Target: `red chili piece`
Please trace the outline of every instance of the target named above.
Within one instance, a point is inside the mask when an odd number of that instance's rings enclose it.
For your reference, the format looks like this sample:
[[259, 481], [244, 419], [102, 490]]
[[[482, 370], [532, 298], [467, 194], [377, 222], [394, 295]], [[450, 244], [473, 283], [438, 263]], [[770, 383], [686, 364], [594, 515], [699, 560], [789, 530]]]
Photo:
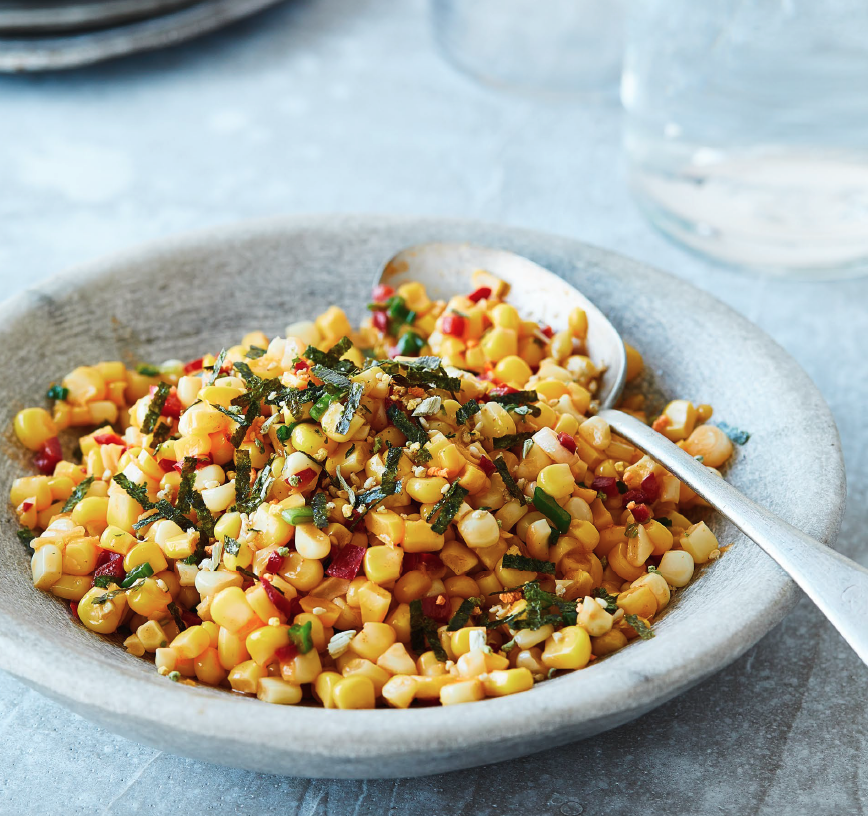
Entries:
[[571, 453], [576, 453], [577, 445], [574, 437], [569, 434], [563, 432], [558, 434], [558, 440], [559, 444]]
[[651, 520], [651, 513], [648, 507], [644, 504], [635, 504], [631, 511], [635, 521], [640, 524], [644, 524]]
[[333, 559], [325, 573], [329, 576], [348, 580], [352, 580], [357, 576], [362, 564], [367, 549], [350, 544], [346, 544]]
[[402, 562], [402, 573], [420, 569], [424, 570], [435, 571], [444, 567], [442, 560], [433, 553], [405, 553]]
[[276, 659], [281, 663], [288, 662], [294, 658], [299, 654], [298, 647], [293, 643], [289, 643], [276, 649], [274, 654]]
[[647, 498], [647, 502], [654, 502], [659, 496], [660, 490], [660, 486], [653, 472], [643, 479], [641, 483], [641, 491]]
[[491, 390], [488, 395], [490, 397], [502, 396], [506, 396], [511, 394], [518, 393], [518, 389], [508, 385], [499, 385]]
[[38, 452], [34, 455], [34, 463], [37, 468], [42, 474], [47, 475], [53, 474], [55, 467], [63, 458], [62, 452], [59, 440], [56, 436], [45, 441]]
[[618, 495], [618, 491], [615, 477], [601, 476], [596, 476], [591, 485], [592, 489], [603, 492], [610, 498]]
[[442, 333], [446, 335], [458, 337], [463, 336], [465, 328], [465, 319], [461, 315], [453, 314], [448, 314], [443, 317], [442, 324]]
[[275, 607], [290, 620], [297, 614], [303, 610], [297, 597], [288, 599], [265, 578], [261, 576], [260, 580], [268, 598]]
[[383, 333], [387, 333], [389, 317], [385, 311], [375, 311], [372, 316], [372, 321], [374, 328]]
[[78, 603], [71, 600], [70, 605], [70, 611], [73, 617], [78, 617]]
[[187, 363], [184, 367], [184, 373], [187, 374], [203, 370], [204, 358], [199, 358]]
[[23, 512], [27, 512], [34, 506], [33, 502], [29, 500], [25, 500], [21, 505]]
[[93, 575], [94, 579], [101, 576], [107, 576], [113, 579], [118, 584], [127, 576], [123, 567], [123, 555], [104, 550], [99, 553], [97, 560], [97, 565]]
[[643, 491], [638, 489], [630, 489], [621, 496], [624, 507], [631, 502], [635, 502], [637, 504], [644, 504], [647, 500], [647, 498]]
[[309, 363], [305, 360], [299, 359], [294, 365], [294, 371], [297, 373], [310, 369]]
[[436, 622], [447, 623], [451, 616], [451, 606], [446, 595], [439, 595], [421, 598], [421, 603], [423, 614]]
[[386, 301], [395, 294], [394, 288], [385, 284], [379, 284], [372, 290], [372, 297], [375, 302], [381, 303]]
[[116, 445], [125, 446], [125, 442], [119, 435], [112, 433], [101, 433], [93, 436], [93, 440], [99, 445], [115, 444]]
[[540, 330], [544, 336], [550, 339], [554, 336], [554, 331], [551, 326], [545, 325], [540, 325]]
[[266, 572], [273, 573], [279, 572], [283, 565], [284, 561], [284, 556], [280, 555], [275, 549], [269, 556], [266, 563]]
[[196, 625], [201, 625], [202, 619], [197, 615], [191, 611], [182, 609], [180, 612], [180, 616], [185, 626], [190, 627]]
[[[210, 457], [197, 457], [196, 470], [199, 470], [213, 463]], [[173, 469], [180, 473], [183, 468], [183, 462], [174, 462], [172, 465], [172, 469]]]
[[491, 296], [492, 290], [488, 287], [480, 287], [469, 295], [468, 294], [468, 299], [472, 302], [476, 303]]
[[164, 472], [168, 472], [176, 468], [178, 464], [175, 460], [167, 459], [158, 460], [158, 464]]
[[486, 476], [491, 476], [495, 472], [496, 468], [494, 464], [491, 460], [486, 457], [481, 457], [479, 464], [481, 469], [482, 469]]
[[298, 485], [299, 487], [305, 484], [315, 477], [316, 473], [310, 468], [306, 468], [301, 471], [295, 474], [295, 475], [298, 480]]

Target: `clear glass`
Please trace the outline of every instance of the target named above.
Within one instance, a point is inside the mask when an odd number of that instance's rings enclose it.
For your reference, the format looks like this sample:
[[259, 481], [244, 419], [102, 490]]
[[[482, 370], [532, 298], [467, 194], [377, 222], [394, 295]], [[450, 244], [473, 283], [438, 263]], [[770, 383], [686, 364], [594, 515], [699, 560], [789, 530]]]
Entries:
[[632, 188], [639, 203], [656, 225], [688, 246], [722, 261], [775, 273], [811, 277], [835, 277], [868, 273], [868, 1], [856, 0], [636, 0], [629, 6], [622, 98], [627, 113], [625, 139]]
[[432, 21], [436, 39], [446, 56], [458, 67], [481, 81], [519, 91], [616, 99], [623, 55], [623, 0], [431, 0]]

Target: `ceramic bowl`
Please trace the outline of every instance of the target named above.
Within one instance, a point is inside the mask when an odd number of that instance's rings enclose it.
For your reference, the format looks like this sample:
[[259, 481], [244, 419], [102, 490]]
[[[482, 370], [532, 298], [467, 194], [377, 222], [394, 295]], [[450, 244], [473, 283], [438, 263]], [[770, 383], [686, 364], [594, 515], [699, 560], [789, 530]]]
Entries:
[[[254, 327], [278, 335], [289, 322], [315, 315], [334, 302], [344, 307], [354, 323], [361, 318], [374, 274], [399, 248], [431, 240], [466, 241], [516, 251], [564, 276], [593, 300], [646, 358], [646, 387], [653, 403], [675, 396], [713, 404], [716, 418], [753, 434], [738, 452], [726, 476], [745, 493], [821, 541], [834, 543], [846, 494], [838, 435], [826, 404], [800, 367], [760, 330], [716, 300], [679, 280], [617, 255], [555, 236], [463, 221], [369, 217], [321, 217], [250, 222], [164, 241], [77, 268], [0, 306], [0, 368], [6, 389], [0, 410], [2, 473], [0, 493], [30, 466], [8, 430], [17, 409], [42, 402], [47, 385], [74, 367], [104, 359], [153, 362], [171, 358], [191, 359], [233, 343]], [[467, 705], [400, 710], [342, 711], [273, 706], [216, 689], [178, 685], [158, 675], [150, 662], [128, 655], [115, 640], [96, 636], [71, 618], [67, 605], [31, 587], [28, 550], [16, 540], [14, 513], [7, 507], [0, 542], [4, 581], [0, 602], [0, 666], [69, 708], [111, 730], [170, 752], [259, 771], [313, 777], [390, 777], [423, 775], [500, 761], [589, 736], [635, 718], [724, 667], [748, 649], [786, 614], [798, 594], [794, 585], [764, 553], [718, 518], [713, 524], [721, 543], [734, 545], [676, 598], [655, 628], [656, 638], [637, 642], [581, 671], [539, 684], [529, 692]]]

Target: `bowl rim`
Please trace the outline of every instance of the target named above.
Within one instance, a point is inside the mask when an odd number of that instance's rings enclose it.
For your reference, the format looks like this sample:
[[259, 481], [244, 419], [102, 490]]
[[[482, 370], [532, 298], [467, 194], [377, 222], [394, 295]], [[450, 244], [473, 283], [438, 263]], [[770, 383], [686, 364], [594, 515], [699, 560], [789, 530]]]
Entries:
[[[228, 765], [281, 773], [334, 778], [368, 778], [420, 775], [487, 763], [557, 745], [626, 722], [683, 691], [738, 658], [781, 620], [799, 596], [795, 585], [779, 568], [770, 569], [763, 597], [746, 605], [742, 616], [687, 644], [680, 638], [658, 638], [646, 644], [639, 667], [608, 659], [593, 668], [599, 679], [583, 688], [580, 698], [564, 677], [515, 696], [487, 700], [471, 706], [341, 712], [294, 706], [288, 718], [257, 701], [202, 687], [188, 688], [181, 694], [155, 672], [146, 673], [103, 660], [98, 649], [81, 651], [35, 638], [25, 619], [13, 619], [0, 628], [0, 667], [54, 698], [110, 728], [153, 744], [160, 741], [153, 736], [170, 721], [184, 724], [171, 750]], [[813, 382], [795, 361], [763, 331], [717, 299], [686, 282], [641, 263], [569, 238], [473, 220], [369, 215], [322, 215], [261, 218], [193, 231], [153, 241], [73, 267], [0, 304], [0, 321], [16, 319], [32, 308], [34, 294], [55, 296], [87, 286], [132, 264], [169, 258], [187, 251], [214, 253], [239, 241], [254, 241], [275, 235], [390, 229], [487, 236], [542, 242], [586, 262], [623, 265], [665, 286], [686, 287], [695, 305], [747, 332], [777, 367], [799, 389], [805, 412], [823, 429], [822, 441], [832, 466], [825, 515], [817, 520], [816, 535], [826, 543], [833, 544], [843, 516], [846, 486], [840, 443], [831, 412]], [[245, 749], [274, 744], [277, 755], [274, 765], [245, 764]], [[206, 746], [209, 741], [228, 740], [238, 747], [237, 755], [227, 759]], [[460, 746], [467, 757], [460, 764], [447, 756]], [[60, 662], [64, 671], [45, 671], [45, 666]], [[517, 751], [514, 745], [524, 739], [526, 747]], [[293, 744], [287, 744], [289, 723]]]

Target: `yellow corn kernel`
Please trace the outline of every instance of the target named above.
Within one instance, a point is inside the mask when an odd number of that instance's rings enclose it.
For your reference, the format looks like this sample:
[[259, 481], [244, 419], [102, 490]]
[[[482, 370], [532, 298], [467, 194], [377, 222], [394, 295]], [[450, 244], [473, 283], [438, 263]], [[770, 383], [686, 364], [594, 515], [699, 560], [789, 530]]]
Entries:
[[486, 629], [483, 627], [475, 627], [465, 626], [463, 628], [451, 633], [451, 645], [452, 651], [455, 657], [460, 657], [470, 652], [472, 649], [481, 650], [478, 641], [484, 645], [486, 641]]
[[243, 577], [241, 574], [221, 569], [215, 571], [209, 570], [198, 570], [194, 580], [194, 586], [202, 598], [215, 595], [220, 591], [228, 587], [234, 586], [239, 587], [243, 584]]
[[386, 623], [367, 622], [359, 633], [350, 641], [350, 649], [358, 656], [374, 662], [395, 643], [396, 636], [393, 628]]
[[425, 504], [433, 504], [442, 499], [444, 488], [448, 488], [449, 482], [444, 478], [440, 477], [420, 478], [414, 477], [407, 480], [405, 489], [409, 496], [416, 501]]
[[301, 524], [295, 527], [295, 547], [297, 551], [303, 558], [315, 560], [325, 558], [331, 552], [331, 543], [329, 537], [324, 531], [317, 528], [312, 522], [308, 524]]
[[110, 400], [98, 400], [88, 404], [89, 416], [89, 424], [96, 425], [101, 425], [106, 423], [113, 424], [117, 421], [119, 413], [117, 404]]
[[631, 581], [635, 580], [645, 572], [644, 566], [636, 566], [630, 562], [627, 556], [628, 543], [622, 540], [619, 544], [611, 549], [608, 554], [609, 567], [619, 576], [626, 581]]
[[334, 338], [338, 339], [344, 336], [348, 336], [352, 333], [352, 329], [344, 311], [336, 306], [331, 306], [322, 314], [316, 318], [315, 325], [322, 338]]
[[601, 636], [592, 638], [592, 648], [594, 656], [601, 657], [611, 653], [620, 649], [627, 645], [627, 638], [619, 629], [614, 629]]
[[[392, 589], [393, 596], [400, 603], [409, 603], [414, 600], [424, 597], [431, 588], [432, 584], [432, 580], [426, 572], [421, 570], [409, 570], [397, 580]], [[370, 578], [370, 573], [366, 573]]]
[[694, 570], [694, 560], [691, 554], [685, 550], [671, 550], [664, 554], [660, 561], [658, 571], [667, 583], [678, 588], [686, 586], [692, 578]]
[[199, 535], [197, 531], [190, 531], [168, 539], [162, 546], [163, 552], [167, 559], [180, 560], [187, 558], [194, 553], [198, 542]]
[[573, 337], [571, 333], [566, 331], [561, 331], [554, 334], [550, 342], [551, 356], [560, 363], [572, 354], [573, 348]]
[[660, 417], [654, 424], [655, 429], [659, 429], [662, 434], [672, 441], [680, 441], [688, 438], [693, 431], [697, 419], [696, 410], [693, 404], [686, 400], [674, 400], [667, 405]]
[[155, 573], [165, 571], [168, 565], [165, 557], [162, 551], [156, 543], [149, 541], [145, 541], [134, 546], [124, 557], [124, 570], [128, 572], [145, 563], [149, 564]]
[[394, 643], [377, 658], [376, 662], [378, 666], [393, 675], [416, 675], [416, 665], [403, 643]]
[[489, 485], [489, 481], [482, 470], [474, 465], [467, 463], [461, 473], [458, 483], [472, 495], [476, 494], [486, 489]]
[[519, 388], [523, 387], [532, 375], [532, 371], [527, 362], [517, 355], [511, 355], [500, 360], [495, 367], [494, 373], [497, 380]]
[[54, 496], [51, 490], [49, 476], [37, 476], [35, 477], [26, 477], [15, 479], [10, 490], [10, 502], [16, 507], [26, 500], [33, 501], [38, 511], [44, 510], [51, 505], [53, 501], [61, 500], [62, 496]]
[[258, 617], [250, 605], [244, 592], [240, 587], [235, 586], [223, 589], [216, 593], [213, 598], [210, 609], [212, 618], [215, 623], [233, 633], [245, 628]]
[[215, 537], [222, 542], [226, 536], [237, 539], [240, 534], [242, 520], [239, 512], [230, 512], [223, 515], [215, 524]]
[[109, 496], [109, 502], [106, 517], [107, 524], [111, 527], [116, 527], [129, 533], [133, 533], [133, 526], [143, 511], [141, 505], [124, 492], [117, 492]]
[[459, 678], [448, 674], [443, 674], [434, 676], [415, 676], [416, 686], [415, 695], [416, 699], [425, 700], [439, 700], [443, 687], [456, 682], [460, 682]]
[[313, 689], [316, 696], [326, 709], [332, 709], [336, 707], [333, 694], [335, 686], [344, 679], [342, 675], [333, 671], [324, 671], [318, 675], [314, 683]]
[[254, 694], [257, 692], [259, 681], [267, 677], [267, 670], [258, 664], [253, 660], [247, 660], [229, 669], [228, 680], [233, 690], [243, 693], [250, 694]]
[[716, 468], [720, 467], [731, 457], [733, 450], [733, 444], [729, 437], [718, 427], [711, 425], [701, 425], [693, 430], [684, 443], [684, 450], [692, 456], [702, 456], [702, 461], [706, 466]]
[[568, 325], [574, 337], [581, 339], [586, 339], [588, 331], [588, 322], [587, 313], [582, 309], [577, 307], [570, 311], [568, 318]]
[[353, 438], [359, 431], [366, 422], [358, 412], [353, 416], [349, 428], [344, 434], [337, 429], [344, 411], [343, 404], [336, 402], [331, 404], [321, 419], [322, 428], [329, 440], [333, 442], [342, 443], [346, 442]]
[[259, 665], [266, 666], [273, 662], [276, 650], [283, 646], [288, 645], [290, 641], [287, 628], [283, 627], [264, 626], [255, 630], [248, 635], [245, 644], [250, 655]]
[[517, 329], [506, 328], [494, 326], [482, 340], [480, 345], [488, 361], [497, 363], [507, 357], [517, 356], [518, 346]]
[[98, 540], [94, 537], [80, 537], [69, 542], [63, 551], [63, 573], [70, 575], [88, 575], [94, 571], [99, 554], [99, 550], [97, 544]]
[[367, 548], [364, 558], [364, 573], [367, 578], [377, 584], [386, 584], [391, 581], [395, 581], [400, 577], [403, 558], [402, 548], [383, 545]]
[[78, 602], [90, 590], [92, 583], [91, 576], [71, 575], [62, 575], [50, 588], [52, 594], [65, 599]]
[[335, 708], [346, 710], [351, 709], [374, 709], [376, 697], [374, 684], [370, 678], [362, 674], [357, 673], [344, 678], [335, 684], [332, 690], [332, 698]]
[[382, 691], [382, 697], [391, 707], [402, 709], [408, 708], [415, 698], [418, 682], [415, 677], [401, 674], [392, 677], [384, 684]]
[[417, 670], [419, 675], [424, 676], [439, 676], [446, 673], [445, 665], [438, 660], [433, 651], [422, 652], [417, 659]]
[[642, 372], [644, 364], [641, 354], [635, 348], [626, 342], [625, 347], [627, 362], [626, 379], [629, 382], [637, 378]]
[[405, 530], [403, 544], [404, 551], [410, 553], [439, 551], [444, 547], [445, 539], [443, 534], [434, 532], [429, 523], [422, 519], [417, 520], [409, 520], [405, 522]]
[[207, 630], [200, 625], [195, 625], [189, 627], [174, 638], [170, 647], [184, 658], [193, 659], [197, 657], [208, 648], [210, 648], [211, 641], [211, 637]]
[[717, 538], [704, 521], [700, 522], [689, 527], [681, 537], [681, 548], [690, 554], [696, 564], [702, 564], [710, 560], [712, 553], [720, 548]]
[[75, 506], [72, 512], [71, 517], [75, 523], [83, 526], [88, 525], [102, 525], [104, 529], [107, 522], [107, 515], [109, 500], [107, 497], [88, 495]]
[[279, 574], [297, 590], [303, 592], [309, 592], [320, 584], [323, 578], [324, 571], [321, 561], [303, 558], [298, 552], [291, 552], [284, 562], [285, 563]]
[[[218, 656], [223, 667], [228, 670], [241, 663], [247, 661], [250, 657], [245, 644], [246, 637], [244, 633], [232, 632], [220, 626], [217, 643]], [[257, 621], [250, 626], [258, 628], [262, 621]]]
[[555, 499], [561, 499], [571, 496], [576, 483], [568, 464], [553, 464], [541, 469], [537, 479], [538, 486]]
[[534, 384], [534, 388], [540, 396], [550, 400], [559, 398], [569, 393], [566, 383], [554, 378], [548, 378], [540, 381]]
[[477, 550], [488, 548], [498, 543], [500, 539], [500, 529], [495, 518], [490, 512], [482, 510], [476, 510], [463, 516], [458, 523], [458, 530], [468, 547]]
[[48, 479], [47, 484], [51, 494], [51, 500], [46, 502], [40, 507], [37, 500], [37, 509], [41, 509], [56, 501], [64, 501], [70, 497], [76, 484], [67, 476], [55, 476]]
[[211, 685], [219, 685], [227, 678], [227, 672], [220, 663], [216, 647], [209, 646], [194, 659], [194, 669], [197, 679], [201, 682]]
[[451, 477], [461, 472], [466, 465], [467, 461], [460, 452], [456, 445], [451, 443], [444, 446], [437, 454], [437, 458], [441, 467], [448, 471]]
[[479, 563], [479, 559], [475, 553], [468, 547], [457, 541], [450, 541], [445, 543], [442, 549], [438, 554], [443, 563], [457, 575], [463, 575], [471, 570]]
[[482, 682], [477, 678], [472, 678], [455, 682], [443, 686], [440, 691], [440, 701], [442, 705], [451, 705], [477, 701], [484, 699], [485, 695], [485, 690]]
[[589, 445], [596, 450], [605, 451], [611, 444], [611, 431], [607, 422], [600, 417], [591, 417], [583, 422], [578, 428], [578, 432], [581, 438]]
[[120, 595], [99, 604], [93, 602], [106, 595], [107, 591], [98, 587], [93, 587], [82, 598], [78, 603], [78, 616], [82, 623], [89, 629], [101, 634], [111, 634], [117, 629], [126, 610], [126, 595]]
[[145, 652], [145, 648], [136, 634], [132, 634], [124, 640], [123, 645], [127, 650], [127, 652], [135, 656], [139, 657], [143, 656]]
[[63, 556], [60, 548], [52, 544], [48, 544], [37, 549], [31, 559], [31, 568], [34, 587], [41, 589], [48, 589], [59, 580], [62, 574]]
[[282, 705], [295, 705], [301, 702], [303, 695], [300, 686], [275, 677], [263, 677], [258, 682], [256, 694], [258, 699], [265, 702]]
[[482, 677], [482, 681], [486, 695], [490, 697], [500, 697], [528, 690], [533, 687], [533, 678], [529, 670], [525, 668], [490, 671]]
[[385, 620], [395, 631], [398, 642], [405, 644], [410, 643], [410, 611], [408, 603], [400, 603]]
[[394, 511], [387, 510], [382, 512], [376, 511], [365, 514], [365, 524], [368, 531], [387, 544], [396, 545], [403, 543], [405, 527], [404, 519]]
[[142, 585], [128, 590], [127, 595], [127, 601], [131, 609], [135, 612], [150, 618], [159, 616], [164, 613], [168, 604], [172, 602], [171, 594], [161, 588], [153, 577], [145, 578]]
[[551, 635], [547, 640], [545, 648], [542, 653], [542, 664], [550, 669], [580, 669], [587, 665], [591, 654], [591, 645], [590, 638], [586, 630], [579, 626], [567, 626]]
[[384, 622], [391, 600], [391, 593], [368, 580], [359, 590], [359, 607], [363, 623], [372, 622]]
[[291, 683], [299, 685], [307, 683], [313, 683], [322, 670], [321, 660], [316, 649], [312, 649], [306, 653], [297, 655], [287, 662], [281, 664], [281, 673], [284, 680]]
[[91, 367], [83, 366], [77, 368], [68, 374], [62, 381], [62, 385], [69, 390], [68, 401], [76, 405], [84, 405], [91, 402], [104, 399], [106, 392], [106, 384], [98, 369]]
[[165, 631], [159, 622], [154, 620], [150, 620], [136, 628], [136, 633], [145, 650], [149, 652], [155, 652], [159, 648], [165, 648], [168, 644], [168, 639]]
[[58, 430], [51, 416], [44, 408], [28, 408], [19, 411], [14, 420], [13, 429], [20, 443], [30, 450], [35, 451], [39, 450], [44, 443], [50, 439], [57, 436]]

